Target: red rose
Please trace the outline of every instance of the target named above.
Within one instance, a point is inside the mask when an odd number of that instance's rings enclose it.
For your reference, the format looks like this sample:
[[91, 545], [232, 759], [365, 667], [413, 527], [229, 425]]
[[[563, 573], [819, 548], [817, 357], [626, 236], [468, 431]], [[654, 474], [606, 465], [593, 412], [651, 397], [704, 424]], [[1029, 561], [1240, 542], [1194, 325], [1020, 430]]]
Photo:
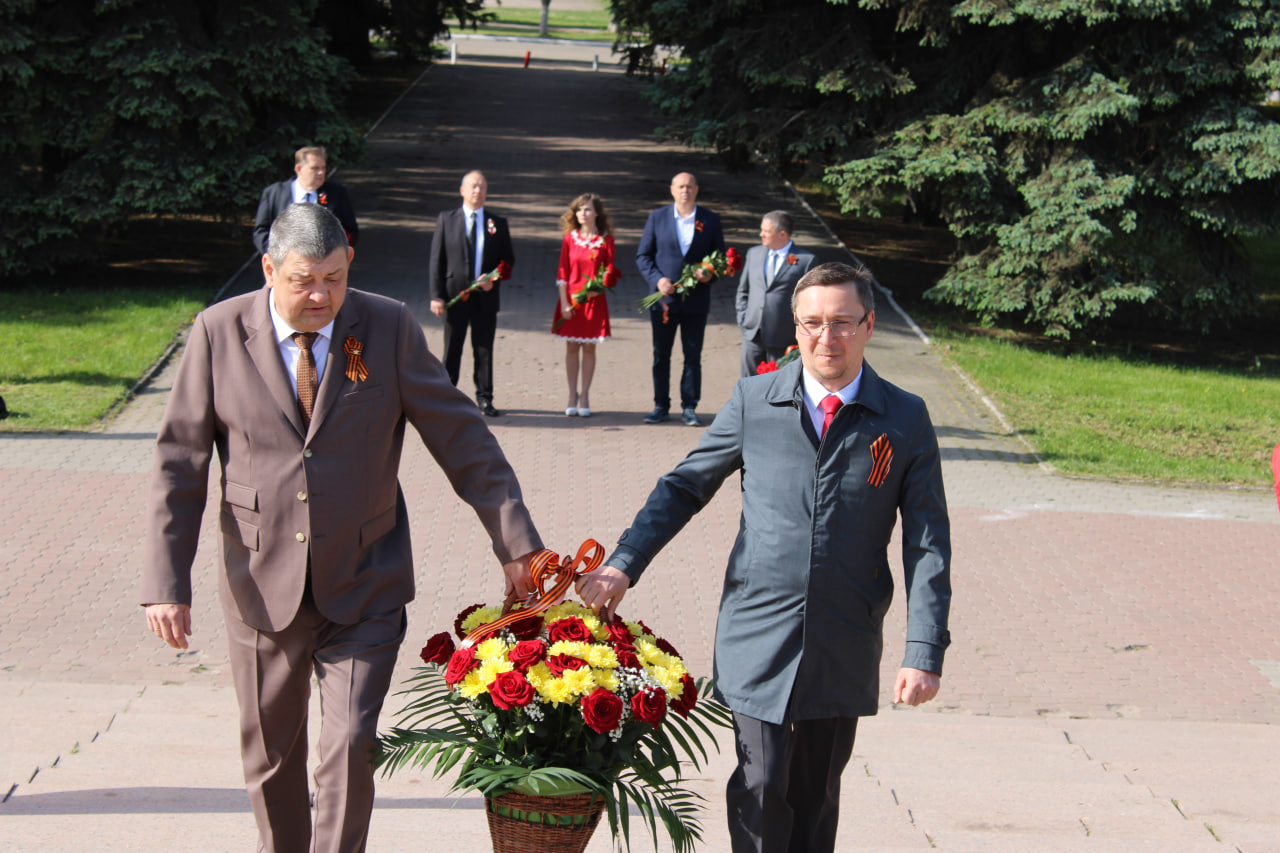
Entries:
[[609, 634], [609, 637], [612, 642], [631, 645], [634, 641], [633, 636], [629, 628], [621, 618], [615, 615], [614, 619], [605, 626]]
[[546, 644], [540, 640], [526, 640], [517, 643], [508, 654], [508, 659], [519, 672], [527, 673], [528, 669], [545, 659]]
[[743, 263], [742, 257], [737, 253], [736, 249], [730, 247], [726, 253], [726, 259], [733, 274], [737, 274], [741, 270]]
[[629, 645], [619, 644], [615, 644], [613, 648], [619, 663], [619, 667], [638, 670], [642, 668], [634, 647]]
[[587, 666], [586, 661], [569, 655], [555, 655], [546, 658], [546, 663], [550, 671], [557, 677], [561, 676], [565, 670], [576, 670]]
[[606, 288], [613, 288], [620, 280], [622, 275], [616, 266], [610, 264], [606, 269], [603, 283]]
[[462, 625], [466, 618], [476, 611], [485, 606], [481, 604], [474, 604], [461, 611], [455, 619], [454, 628], [456, 636], [460, 639], [465, 639], [465, 634]]
[[657, 647], [664, 652], [677, 658], [681, 657], [680, 655], [673, 645], [663, 638], [655, 638], [654, 642]]
[[456, 649], [451, 637], [447, 632], [442, 632], [431, 637], [421, 651], [421, 659], [428, 664], [447, 664]]
[[533, 699], [535, 692], [533, 687], [522, 673], [513, 671], [499, 673], [489, 688], [489, 694], [495, 706], [504, 710], [527, 706]]
[[621, 698], [602, 687], [598, 687], [590, 694], [582, 699], [581, 705], [585, 723], [598, 733], [605, 734], [616, 728], [621, 718], [624, 708]]
[[478, 667], [479, 663], [475, 658], [475, 650], [474, 646], [468, 646], [456, 650], [450, 658], [445, 675], [446, 684], [452, 685], [459, 682], [473, 669]]
[[512, 274], [512, 267], [505, 261], [500, 261], [499, 265], [497, 269], [499, 278], [504, 281], [509, 280]]
[[686, 673], [680, 678], [683, 688], [680, 698], [671, 703], [671, 708], [686, 719], [696, 705], [697, 699], [697, 687], [690, 674]]
[[776, 360], [762, 361], [757, 367], [756, 372], [757, 375], [761, 375], [778, 371], [778, 366]]
[[593, 636], [583, 620], [578, 617], [566, 617], [551, 623], [548, 629], [548, 638], [551, 643], [566, 641], [589, 642], [593, 640]]
[[655, 729], [659, 728], [667, 710], [666, 693], [660, 688], [648, 688], [637, 693], [632, 697], [631, 704], [632, 714], [636, 719], [653, 725]]

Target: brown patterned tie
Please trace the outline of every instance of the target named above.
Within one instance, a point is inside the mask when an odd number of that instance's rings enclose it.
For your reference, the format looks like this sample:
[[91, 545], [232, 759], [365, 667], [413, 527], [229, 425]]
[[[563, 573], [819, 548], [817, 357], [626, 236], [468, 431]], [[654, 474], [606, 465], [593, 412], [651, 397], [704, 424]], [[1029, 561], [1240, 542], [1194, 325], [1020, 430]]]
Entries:
[[305, 426], [309, 427], [313, 411], [318, 382], [316, 365], [311, 347], [318, 333], [314, 332], [296, 332], [291, 336], [301, 351], [297, 367], [298, 406]]

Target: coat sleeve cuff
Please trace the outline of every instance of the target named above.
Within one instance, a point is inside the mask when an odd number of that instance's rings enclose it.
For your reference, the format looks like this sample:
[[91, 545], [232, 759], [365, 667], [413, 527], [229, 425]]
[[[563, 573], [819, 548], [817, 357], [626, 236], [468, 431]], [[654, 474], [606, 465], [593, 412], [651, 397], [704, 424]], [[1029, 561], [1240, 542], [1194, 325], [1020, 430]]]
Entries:
[[908, 640], [906, 644], [902, 667], [916, 669], [941, 675], [943, 666], [944, 651], [942, 647], [927, 643]]
[[626, 545], [619, 544], [614, 551], [605, 561], [605, 565], [619, 569], [631, 579], [631, 586], [635, 585], [647, 566], [647, 562], [638, 550]]

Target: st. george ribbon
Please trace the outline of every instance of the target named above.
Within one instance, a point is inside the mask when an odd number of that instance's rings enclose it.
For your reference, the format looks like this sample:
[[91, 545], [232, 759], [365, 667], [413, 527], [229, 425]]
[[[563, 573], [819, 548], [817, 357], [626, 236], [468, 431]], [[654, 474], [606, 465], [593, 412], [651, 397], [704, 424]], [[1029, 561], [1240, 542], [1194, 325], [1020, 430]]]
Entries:
[[[542, 613], [561, 600], [573, 585], [578, 576], [596, 570], [604, 560], [605, 548], [593, 539], [587, 539], [580, 546], [576, 555], [571, 560], [566, 553], [562, 561], [553, 551], [543, 549], [534, 557], [530, 568], [534, 589], [523, 608], [510, 611], [495, 621], [479, 626], [470, 632], [465, 639], [464, 645], [475, 644], [502, 629]], [[554, 582], [549, 590], [544, 590], [545, 583], [553, 578]]]

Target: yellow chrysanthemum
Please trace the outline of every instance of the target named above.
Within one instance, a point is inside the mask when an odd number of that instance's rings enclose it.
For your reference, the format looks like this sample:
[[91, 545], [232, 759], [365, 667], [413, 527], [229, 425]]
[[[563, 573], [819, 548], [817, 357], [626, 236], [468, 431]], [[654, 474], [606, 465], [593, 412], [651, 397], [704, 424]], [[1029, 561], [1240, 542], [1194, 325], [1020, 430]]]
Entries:
[[612, 692], [617, 693], [620, 687], [620, 682], [615, 672], [610, 669], [596, 669], [594, 672], [594, 680], [597, 686], [602, 687]]
[[672, 699], [678, 698], [681, 687], [680, 674], [673, 673], [670, 668], [657, 666], [649, 668], [648, 672]]
[[489, 637], [477, 645], [475, 655], [476, 659], [482, 661], [488, 661], [498, 659], [505, 659], [511, 648], [504, 641], [497, 637]]
[[550, 678], [545, 681], [537, 688], [540, 696], [547, 702], [558, 704], [572, 703], [575, 699], [576, 695], [567, 682], [561, 678]]
[[486, 692], [488, 683], [483, 677], [480, 670], [476, 669], [468, 673], [459, 684], [457, 688], [459, 694], [466, 699], [473, 699]]
[[591, 645], [586, 651], [583, 657], [591, 666], [600, 669], [616, 669], [619, 664], [616, 653], [611, 648], [601, 645]]
[[499, 618], [503, 614], [501, 608], [492, 606], [486, 606], [478, 609], [467, 616], [461, 623], [464, 634], [468, 634], [480, 625], [494, 621]]
[[593, 672], [588, 666], [580, 669], [564, 671], [559, 680], [564, 683], [573, 696], [584, 696], [592, 692], [597, 686]]
[[514, 667], [509, 660], [504, 658], [500, 659], [493, 659], [483, 662], [479, 668], [473, 672], [478, 673], [486, 688], [493, 683], [499, 673], [513, 670]]
[[527, 679], [533, 687], [541, 693], [544, 685], [554, 678], [550, 670], [545, 663], [539, 663], [530, 667], [526, 674]]
[[566, 655], [586, 660], [591, 649], [594, 648], [593, 644], [580, 641], [558, 641], [550, 646], [547, 652], [548, 656]]

